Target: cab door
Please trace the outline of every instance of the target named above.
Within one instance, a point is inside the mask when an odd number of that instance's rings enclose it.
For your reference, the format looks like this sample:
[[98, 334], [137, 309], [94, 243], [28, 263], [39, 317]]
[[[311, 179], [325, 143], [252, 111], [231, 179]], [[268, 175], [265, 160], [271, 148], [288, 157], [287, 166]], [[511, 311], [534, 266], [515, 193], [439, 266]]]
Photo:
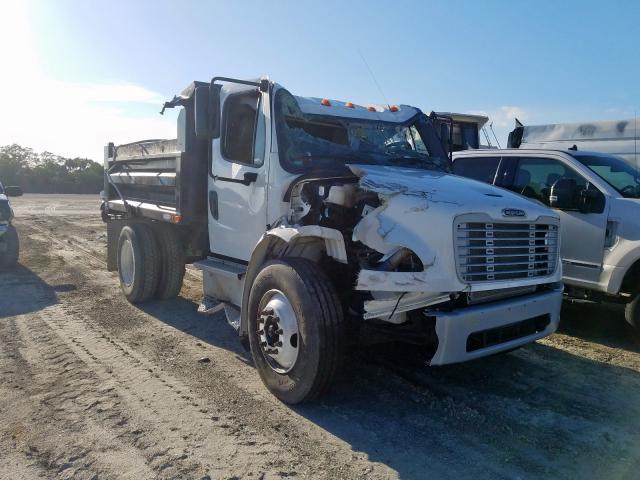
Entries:
[[268, 157], [266, 152], [270, 151], [269, 96], [268, 91], [262, 91], [254, 84], [224, 83], [220, 90], [220, 136], [212, 140], [211, 167], [208, 184], [209, 188], [209, 219], [208, 223], [210, 251], [215, 255], [242, 261], [248, 261], [257, 242], [266, 229], [267, 219], [267, 207]]
[[604, 195], [581, 174], [557, 158], [545, 157], [521, 156], [523, 157], [510, 157], [510, 164], [514, 170], [510, 175], [510, 183], [506, 188], [550, 206], [549, 198], [553, 187], [560, 180], [574, 181], [578, 191], [589, 190], [596, 192], [603, 197], [602, 207], [586, 214], [580, 211], [577, 204], [568, 204], [561, 208], [551, 207], [559, 214], [561, 222], [561, 255], [563, 266], [563, 275], [565, 279], [573, 279], [577, 282], [597, 283], [599, 279], [602, 267], [607, 223], [608, 204]]

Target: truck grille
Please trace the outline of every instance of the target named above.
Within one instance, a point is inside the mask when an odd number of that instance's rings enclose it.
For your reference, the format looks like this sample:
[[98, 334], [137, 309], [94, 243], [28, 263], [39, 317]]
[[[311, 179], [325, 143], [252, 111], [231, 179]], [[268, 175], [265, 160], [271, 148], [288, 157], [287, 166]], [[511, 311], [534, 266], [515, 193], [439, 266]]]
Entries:
[[468, 282], [479, 282], [541, 277], [553, 274], [556, 268], [558, 251], [558, 225], [542, 223], [501, 223], [467, 222], [463, 221], [457, 223], [455, 229], [455, 243], [457, 271], [462, 280]]

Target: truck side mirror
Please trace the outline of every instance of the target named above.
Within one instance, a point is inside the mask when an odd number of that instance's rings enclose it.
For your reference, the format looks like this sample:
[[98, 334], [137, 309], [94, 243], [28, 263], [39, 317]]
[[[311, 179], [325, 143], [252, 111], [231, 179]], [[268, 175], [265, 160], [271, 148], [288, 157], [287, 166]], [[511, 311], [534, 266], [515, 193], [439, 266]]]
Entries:
[[576, 199], [577, 183], [575, 179], [565, 178], [561, 178], [555, 182], [551, 188], [551, 192], [549, 196], [549, 206], [553, 208], [564, 209], [575, 209], [577, 205]]
[[22, 196], [23, 194], [21, 187], [15, 186], [8, 186], [4, 188], [4, 193], [8, 196], [14, 196], [12, 197]]
[[209, 86], [200, 86], [195, 89], [194, 104], [194, 130], [196, 138], [205, 140], [211, 138], [211, 124], [209, 110], [210, 103], [209, 94]]
[[584, 189], [580, 194], [578, 204], [578, 210], [582, 213], [602, 213], [604, 210], [605, 202], [605, 198], [603, 193], [596, 189]]

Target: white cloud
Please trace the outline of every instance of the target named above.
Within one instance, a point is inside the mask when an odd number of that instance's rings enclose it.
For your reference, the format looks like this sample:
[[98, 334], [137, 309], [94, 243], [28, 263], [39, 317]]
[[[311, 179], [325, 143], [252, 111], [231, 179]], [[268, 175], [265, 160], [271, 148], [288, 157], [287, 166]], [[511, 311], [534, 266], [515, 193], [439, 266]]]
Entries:
[[501, 106], [489, 111], [475, 111], [474, 114], [481, 114], [489, 117], [489, 123], [493, 122], [494, 128], [512, 128], [514, 125], [514, 121], [516, 118], [523, 122], [530, 117], [529, 112], [518, 106]]
[[[0, 116], [0, 144], [17, 143], [41, 151], [45, 150], [65, 156], [79, 156], [101, 161], [103, 146], [109, 141], [123, 143], [146, 138], [170, 138], [175, 136], [175, 114], [158, 115], [163, 96], [137, 85], [113, 84], [82, 85], [35, 79], [20, 86], [21, 95], [13, 95], [5, 101]], [[6, 91], [4, 86], [0, 83], [0, 90]]]
[[65, 156], [79, 156], [101, 161], [103, 156], [103, 146], [110, 141], [121, 143], [147, 138], [175, 138], [175, 111], [170, 111], [163, 117], [158, 115], [164, 96], [143, 86], [124, 82], [100, 83], [83, 83], [64, 81], [48, 78], [42, 70], [33, 42], [27, 2], [14, 1], [0, 2], [0, 16], [3, 20], [0, 30], [0, 91], [3, 95], [0, 110], [0, 145], [15, 143], [33, 148], [37, 151], [48, 151]]

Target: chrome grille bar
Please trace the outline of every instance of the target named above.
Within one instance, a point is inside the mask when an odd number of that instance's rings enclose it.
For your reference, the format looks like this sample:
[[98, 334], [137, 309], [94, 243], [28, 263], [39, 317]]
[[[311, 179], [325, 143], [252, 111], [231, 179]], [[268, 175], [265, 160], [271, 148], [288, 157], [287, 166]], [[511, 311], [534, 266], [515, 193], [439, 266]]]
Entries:
[[465, 222], [459, 218], [455, 228], [456, 265], [460, 279], [470, 282], [477, 282], [551, 276], [555, 271], [558, 256], [558, 226], [547, 223], [499, 223], [472, 221]]

